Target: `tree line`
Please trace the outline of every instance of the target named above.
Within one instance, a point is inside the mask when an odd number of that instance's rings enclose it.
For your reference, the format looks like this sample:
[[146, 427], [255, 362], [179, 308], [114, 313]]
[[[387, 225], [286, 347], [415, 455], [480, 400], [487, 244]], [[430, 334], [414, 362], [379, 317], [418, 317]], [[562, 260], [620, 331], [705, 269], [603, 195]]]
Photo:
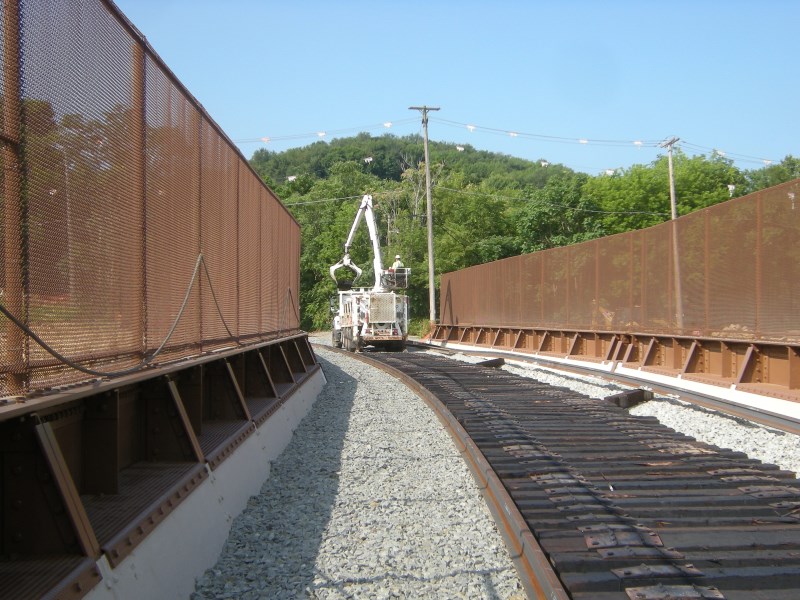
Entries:
[[[454, 270], [515, 255], [570, 244], [658, 224], [670, 218], [668, 166], [665, 154], [647, 165], [637, 164], [609, 175], [593, 176], [542, 160], [532, 161], [447, 143], [430, 142], [433, 211], [435, 276]], [[301, 276], [302, 327], [310, 331], [330, 327], [329, 298], [335, 294], [335, 285], [327, 270], [342, 257], [344, 244], [363, 193], [373, 194], [384, 260], [399, 254], [413, 271], [409, 293], [413, 317], [425, 322], [428, 312], [426, 197], [422, 138], [417, 135], [399, 137], [387, 134], [375, 138], [366, 133], [276, 153], [262, 148], [254, 153], [249, 163], [286, 204], [300, 224], [302, 233]], [[678, 148], [673, 154], [678, 214], [683, 214], [800, 177], [800, 160], [788, 155], [781, 162], [753, 170], [739, 170], [731, 160], [719, 154], [688, 156]], [[356, 263], [366, 268], [361, 281], [366, 286], [371, 280], [371, 251], [365, 228], [361, 230], [350, 253]]]

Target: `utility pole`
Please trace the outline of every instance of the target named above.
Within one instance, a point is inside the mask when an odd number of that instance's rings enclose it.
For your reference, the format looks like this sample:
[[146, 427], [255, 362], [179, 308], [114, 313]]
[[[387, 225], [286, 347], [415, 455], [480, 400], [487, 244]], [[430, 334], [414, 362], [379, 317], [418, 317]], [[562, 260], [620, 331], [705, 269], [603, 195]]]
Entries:
[[678, 142], [681, 138], [673, 137], [661, 143], [659, 146], [668, 149], [668, 166], [670, 189], [671, 217], [673, 220], [677, 218], [677, 210], [675, 186], [673, 167], [672, 150], [674, 144]]
[[677, 216], [677, 207], [674, 176], [672, 154], [673, 145], [679, 141], [679, 137], [673, 137], [661, 143], [659, 147], [664, 147], [668, 149], [668, 167], [670, 191], [671, 216], [672, 226], [672, 239], [674, 283], [675, 295], [675, 318], [676, 326], [682, 330], [684, 325], [683, 314], [681, 273], [678, 243]]
[[413, 106], [408, 109], [421, 111], [424, 136], [424, 153], [426, 182], [427, 216], [428, 254], [429, 286], [430, 324], [432, 330], [436, 322], [435, 289], [434, 264], [433, 229], [430, 170], [430, 165], [428, 149], [428, 111], [438, 111], [440, 107], [417, 106]]

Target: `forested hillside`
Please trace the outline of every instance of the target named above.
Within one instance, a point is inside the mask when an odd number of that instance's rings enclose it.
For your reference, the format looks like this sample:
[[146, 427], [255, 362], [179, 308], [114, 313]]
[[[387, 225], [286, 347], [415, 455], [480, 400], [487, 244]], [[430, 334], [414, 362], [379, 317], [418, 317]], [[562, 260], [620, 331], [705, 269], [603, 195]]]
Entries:
[[[666, 155], [647, 165], [635, 165], [612, 175], [592, 176], [544, 161], [530, 161], [453, 144], [430, 142], [436, 276], [453, 270], [522, 253], [565, 245], [656, 224], [670, 218], [668, 169]], [[277, 153], [264, 150], [256, 151], [249, 162], [295, 215], [302, 228], [301, 285], [302, 326], [310, 331], [330, 327], [329, 299], [336, 291], [327, 269], [342, 258], [343, 247], [362, 195], [368, 193], [374, 197], [385, 267], [397, 253], [412, 270], [411, 301], [413, 316], [428, 319], [426, 203], [422, 137], [362, 134]], [[730, 194], [738, 196], [800, 177], [800, 159], [787, 156], [781, 163], [754, 170], [740, 170], [724, 156], [687, 156], [678, 149], [673, 156], [679, 215], [730, 199]], [[356, 263], [365, 268], [361, 283], [370, 286], [372, 257], [366, 230], [363, 226], [350, 253]]]

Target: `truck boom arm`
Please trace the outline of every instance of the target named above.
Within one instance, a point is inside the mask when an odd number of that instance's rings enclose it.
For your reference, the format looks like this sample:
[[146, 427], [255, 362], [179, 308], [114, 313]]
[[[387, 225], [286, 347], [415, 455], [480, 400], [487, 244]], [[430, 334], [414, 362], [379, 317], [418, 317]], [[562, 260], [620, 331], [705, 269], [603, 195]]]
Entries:
[[352, 244], [358, 227], [362, 218], [366, 221], [373, 250], [374, 288], [377, 292], [381, 287], [381, 276], [383, 269], [376, 223], [374, 215], [373, 204], [371, 195], [364, 195], [356, 215], [346, 242], [344, 246], [344, 257], [338, 262], [330, 267], [330, 273], [333, 280], [338, 282], [334, 272], [345, 265], [356, 273], [356, 278], [361, 275], [362, 271], [351, 259], [349, 255], [349, 251]]

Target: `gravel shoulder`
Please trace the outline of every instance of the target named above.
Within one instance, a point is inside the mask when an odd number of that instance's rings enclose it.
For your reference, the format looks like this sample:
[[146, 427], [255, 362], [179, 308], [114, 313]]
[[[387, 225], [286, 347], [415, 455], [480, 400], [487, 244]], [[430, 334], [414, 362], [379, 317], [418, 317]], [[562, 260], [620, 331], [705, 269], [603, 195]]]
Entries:
[[475, 483], [446, 431], [423, 401], [400, 382], [378, 370], [352, 358], [316, 346], [315, 350], [328, 382], [308, 416], [301, 422], [285, 452], [273, 463], [271, 476], [235, 522], [218, 562], [197, 581], [194, 599], [218, 598], [458, 598], [521, 599], [525, 597], [507, 550]]
[[[467, 468], [443, 427], [423, 401], [399, 381], [349, 356], [332, 352], [318, 344], [330, 344], [329, 334], [311, 337], [328, 383], [282, 455], [273, 463], [271, 476], [233, 524], [230, 535], [216, 565], [198, 579], [193, 599], [374, 598], [462, 598], [521, 599], [525, 596], [503, 541]], [[692, 406], [672, 398], [660, 398], [634, 407], [631, 413], [656, 417], [664, 424], [704, 442], [733, 449], [796, 473], [800, 472], [800, 437]], [[576, 377], [514, 361], [507, 361], [506, 370], [597, 398], [607, 397], [624, 389], [595, 377]], [[460, 354], [453, 358], [474, 363], [483, 359]]]

